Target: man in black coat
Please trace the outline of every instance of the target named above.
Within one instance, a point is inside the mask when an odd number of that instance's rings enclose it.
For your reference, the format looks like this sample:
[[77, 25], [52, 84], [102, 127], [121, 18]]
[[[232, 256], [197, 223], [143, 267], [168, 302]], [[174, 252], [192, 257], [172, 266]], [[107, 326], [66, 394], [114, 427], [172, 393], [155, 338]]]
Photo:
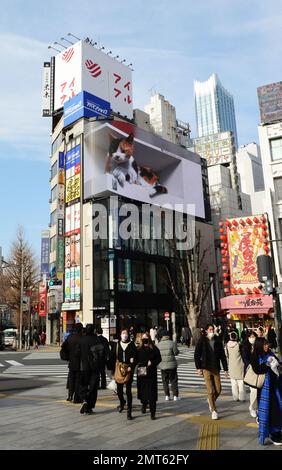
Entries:
[[101, 372], [105, 367], [107, 351], [103, 343], [94, 332], [96, 327], [92, 323], [86, 326], [85, 336], [82, 335], [76, 349], [76, 356], [80, 363], [81, 385], [81, 395], [83, 400], [83, 404], [80, 411], [81, 414], [93, 414], [93, 409], [95, 406], [97, 399], [99, 384], [99, 379]]
[[194, 355], [195, 363], [198, 374], [203, 376], [207, 387], [209, 407], [212, 414], [212, 419], [218, 419], [218, 415], [216, 407], [216, 401], [221, 392], [220, 369], [220, 363], [222, 364], [226, 377], [228, 377], [228, 370], [227, 361], [222, 342], [217, 337], [214, 331], [214, 327], [212, 324], [208, 324], [205, 328], [205, 333], [197, 342]]
[[69, 364], [68, 366], [69, 370], [68, 379], [68, 386], [69, 392], [68, 396], [67, 401], [73, 401], [73, 403], [82, 403], [80, 395], [80, 364], [78, 359], [76, 356], [76, 349], [82, 335], [83, 325], [80, 323], [76, 323], [73, 328], [72, 334], [68, 336], [65, 342], [65, 348], [67, 348], [69, 360]]
[[[104, 344], [106, 352], [106, 360], [108, 360], [109, 356], [109, 343], [106, 337], [103, 336], [103, 330], [101, 327], [97, 327], [96, 332], [97, 335], [101, 342]], [[100, 384], [100, 388], [102, 389], [106, 389], [106, 375], [105, 366], [102, 370], [101, 368]]]

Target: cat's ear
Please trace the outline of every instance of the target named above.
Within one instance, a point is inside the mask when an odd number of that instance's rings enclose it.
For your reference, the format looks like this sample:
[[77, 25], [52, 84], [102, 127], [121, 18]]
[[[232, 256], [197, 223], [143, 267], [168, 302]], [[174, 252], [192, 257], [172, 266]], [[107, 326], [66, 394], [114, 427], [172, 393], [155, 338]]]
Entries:
[[134, 140], [134, 135], [132, 132], [131, 135], [130, 133], [126, 139], [125, 139], [128, 143], [132, 144]]

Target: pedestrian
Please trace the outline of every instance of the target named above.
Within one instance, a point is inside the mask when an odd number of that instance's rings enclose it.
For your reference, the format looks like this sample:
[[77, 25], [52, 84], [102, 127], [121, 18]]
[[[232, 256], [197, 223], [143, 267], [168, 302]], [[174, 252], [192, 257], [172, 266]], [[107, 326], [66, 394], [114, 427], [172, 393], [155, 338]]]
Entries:
[[183, 343], [188, 347], [190, 347], [191, 340], [191, 336], [192, 336], [190, 328], [187, 326], [183, 326], [181, 332], [181, 336], [183, 339]]
[[[104, 344], [106, 352], [106, 362], [108, 361], [109, 353], [109, 343], [106, 337], [103, 336], [103, 330], [101, 327], [97, 327], [96, 329], [96, 333], [101, 342]], [[105, 366], [102, 370], [101, 368], [100, 384], [100, 388], [102, 389], [106, 389], [107, 384], [106, 381], [106, 364], [105, 362]]]
[[228, 377], [228, 369], [226, 357], [222, 343], [215, 335], [213, 324], [208, 324], [205, 328], [205, 333], [199, 340], [196, 345], [194, 356], [197, 373], [204, 377], [208, 394], [208, 398], [209, 408], [214, 420], [218, 419], [218, 414], [216, 406], [216, 401], [221, 392], [220, 367], [220, 362], [225, 372], [225, 377]]
[[87, 324], [85, 334], [81, 336], [77, 345], [76, 352], [76, 356], [80, 363], [80, 375], [81, 379], [80, 383], [81, 391], [81, 397], [83, 401], [83, 404], [80, 410], [80, 414], [92, 414], [96, 404], [98, 394], [99, 382], [101, 371], [105, 366], [106, 358], [106, 349], [104, 344], [94, 332], [96, 327], [92, 324]]
[[109, 342], [109, 351], [107, 360], [106, 365], [106, 373], [110, 381], [107, 386], [107, 389], [112, 390], [116, 396], [117, 392], [117, 384], [114, 378], [115, 367], [116, 363], [116, 347], [119, 340], [119, 336], [118, 335], [114, 335], [114, 339], [110, 341]]
[[157, 327], [158, 326], [155, 326], [151, 328], [150, 331], [150, 337], [154, 345], [156, 341]]
[[68, 358], [68, 366], [69, 370], [67, 383], [68, 393], [67, 401], [73, 401], [73, 403], [82, 403], [82, 399], [80, 395], [80, 362], [77, 356], [77, 346], [80, 341], [82, 334], [83, 325], [80, 323], [78, 323], [73, 326], [72, 332], [65, 341], [62, 346], [66, 351], [66, 355]]
[[265, 336], [269, 344], [270, 349], [275, 350], [277, 349], [277, 339], [275, 331], [272, 327], [271, 325], [267, 325], [266, 328], [266, 332]]
[[[250, 330], [247, 337], [243, 343], [242, 346], [242, 357], [244, 364], [244, 376], [246, 373], [246, 371], [248, 367], [251, 362], [251, 357], [253, 353], [254, 349], [254, 345], [257, 337], [257, 335], [255, 331]], [[250, 387], [250, 399], [249, 412], [251, 416], [251, 417], [256, 418], [257, 416], [257, 389], [252, 387]]]
[[137, 396], [142, 404], [141, 412], [145, 415], [148, 404], [150, 411], [152, 420], [155, 420], [156, 409], [156, 405], [158, 398], [157, 373], [157, 366], [161, 361], [161, 355], [159, 349], [154, 344], [148, 332], [142, 334], [141, 343], [137, 350]]
[[34, 328], [33, 337], [34, 349], [39, 349], [39, 344], [40, 340], [39, 333], [38, 333], [36, 328]]
[[258, 326], [257, 333], [257, 337], [260, 338], [264, 337], [264, 329], [261, 325], [259, 328]]
[[46, 334], [44, 330], [43, 330], [40, 336], [40, 341], [43, 346], [45, 345], [46, 341]]
[[176, 357], [179, 353], [177, 346], [177, 344], [170, 339], [168, 330], [163, 330], [162, 337], [160, 341], [157, 345], [161, 355], [161, 361], [159, 365], [159, 368], [161, 371], [163, 386], [166, 401], [170, 400], [169, 384], [171, 384], [171, 387], [173, 395], [173, 400], [176, 401], [179, 399], [178, 379], [177, 370], [177, 362]]
[[118, 407], [118, 412], [121, 413], [124, 409], [126, 402], [124, 398], [124, 392], [123, 394], [124, 384], [126, 388], [127, 404], [127, 419], [132, 421], [132, 386], [134, 370], [136, 363], [137, 355], [137, 351], [135, 343], [129, 338], [129, 333], [127, 329], [122, 329], [120, 339], [116, 346], [115, 357], [116, 362], [115, 369], [115, 378], [117, 385], [117, 392], [120, 403]]
[[265, 374], [265, 376], [262, 388], [258, 389], [258, 409], [259, 431], [259, 444], [264, 445], [265, 439], [269, 437], [273, 444], [281, 446], [282, 444], [282, 437], [281, 433], [282, 427], [282, 377], [278, 370], [279, 363], [278, 359], [270, 349], [268, 341], [264, 338], [257, 338], [255, 344], [251, 360], [252, 367], [255, 374]]
[[248, 337], [248, 328], [245, 324], [243, 327], [243, 329], [241, 333], [241, 338], [242, 344]]
[[229, 375], [231, 380], [232, 391], [233, 401], [245, 401], [245, 391], [243, 379], [244, 379], [244, 364], [241, 353], [241, 347], [238, 342], [238, 338], [236, 332], [230, 332], [230, 339], [226, 347], [227, 351]]

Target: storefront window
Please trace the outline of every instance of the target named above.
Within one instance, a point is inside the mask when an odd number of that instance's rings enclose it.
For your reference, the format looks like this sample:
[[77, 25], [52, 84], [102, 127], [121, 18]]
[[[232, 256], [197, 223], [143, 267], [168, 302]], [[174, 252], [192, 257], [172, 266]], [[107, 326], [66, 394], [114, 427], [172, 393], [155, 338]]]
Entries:
[[168, 293], [169, 289], [168, 288], [168, 278], [167, 271], [165, 265], [159, 264], [161, 265], [157, 265], [157, 292], [160, 294], [164, 294]]
[[133, 291], [138, 292], [144, 292], [144, 287], [145, 289], [144, 282], [144, 269], [143, 262], [139, 261], [133, 261], [132, 264], [132, 285]]
[[157, 291], [156, 278], [156, 265], [153, 263], [145, 263], [145, 274], [146, 292], [149, 293], [156, 293]]
[[127, 259], [118, 259], [118, 290], [121, 291], [131, 292], [132, 288], [131, 277], [131, 260]]

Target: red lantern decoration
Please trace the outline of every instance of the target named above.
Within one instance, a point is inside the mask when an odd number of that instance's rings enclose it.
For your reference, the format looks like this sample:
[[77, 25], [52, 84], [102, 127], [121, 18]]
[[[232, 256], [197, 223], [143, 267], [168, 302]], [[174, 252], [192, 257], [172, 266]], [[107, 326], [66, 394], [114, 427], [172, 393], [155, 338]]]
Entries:
[[220, 235], [220, 240], [225, 241], [226, 243], [227, 239], [226, 235]]
[[226, 271], [228, 270], [228, 266], [227, 265], [223, 265], [222, 268], [225, 272]]
[[238, 291], [238, 293], [242, 295], [243, 293], [244, 295], [244, 290], [241, 288], [239, 288]]
[[260, 223], [259, 219], [256, 217], [254, 217], [253, 220], [256, 224]]
[[228, 272], [224, 272], [223, 275], [224, 278], [228, 278], [229, 277], [229, 273]]
[[269, 251], [269, 249], [268, 245], [264, 245], [264, 247], [263, 248], [266, 253], [270, 252]]
[[252, 294], [252, 290], [249, 288], [246, 289], [247, 294]]
[[221, 255], [223, 255], [223, 256], [227, 254], [226, 250], [222, 249], [221, 251]]
[[259, 294], [261, 293], [260, 289], [259, 289], [256, 287], [253, 289], [254, 293]]
[[261, 220], [264, 224], [266, 222], [266, 218], [263, 216], [261, 216]]
[[238, 293], [237, 292], [237, 291], [233, 286], [231, 289], [231, 293], [234, 294]]
[[222, 263], [227, 263], [228, 262], [227, 258], [223, 257], [225, 258], [222, 258]]
[[226, 294], [230, 293], [230, 289], [228, 288], [224, 288], [224, 291]]
[[267, 228], [268, 228], [266, 224], [265, 223], [261, 225], [261, 227], [263, 230], [267, 230]]
[[224, 222], [222, 221], [220, 221], [219, 224], [220, 227], [224, 226]]
[[247, 217], [246, 222], [247, 223], [250, 225], [252, 225], [252, 221], [249, 217], [248, 219]]
[[224, 228], [220, 228], [219, 231], [221, 233], [225, 233], [225, 229]]
[[229, 281], [228, 280], [224, 280], [223, 283], [224, 286], [228, 286], [229, 285]]
[[268, 237], [268, 233], [265, 229], [264, 231], [263, 229], [262, 234], [264, 237]]
[[243, 226], [247, 225], [246, 224], [246, 222], [242, 219], [240, 219], [240, 224]]
[[234, 219], [232, 222], [233, 225], [238, 226], [238, 221]]
[[230, 221], [229, 220], [225, 220], [227, 221], [225, 222], [227, 227], [230, 227], [232, 225]]

